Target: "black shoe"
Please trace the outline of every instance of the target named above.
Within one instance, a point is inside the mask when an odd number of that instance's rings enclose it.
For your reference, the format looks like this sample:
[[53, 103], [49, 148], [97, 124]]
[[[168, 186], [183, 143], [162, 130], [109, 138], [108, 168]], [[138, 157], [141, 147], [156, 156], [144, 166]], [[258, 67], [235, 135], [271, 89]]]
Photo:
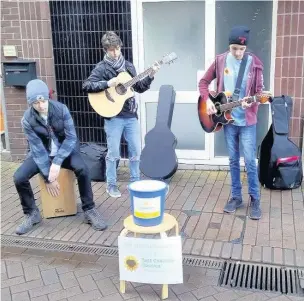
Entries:
[[227, 203], [224, 208], [224, 212], [229, 213], [233, 213], [235, 212], [237, 208], [242, 207], [243, 205], [242, 199], [237, 198], [233, 197], [227, 202]]
[[103, 220], [100, 214], [97, 210], [98, 209], [94, 208], [84, 212], [85, 219], [84, 221], [89, 224], [91, 224], [94, 229], [98, 231], [101, 231], [106, 229], [107, 227], [106, 223]]
[[30, 214], [26, 214], [25, 217], [24, 221], [18, 226], [16, 230], [16, 234], [21, 235], [31, 231], [34, 226], [35, 225], [41, 222], [42, 219], [41, 216], [40, 212], [38, 208], [35, 208]]
[[116, 187], [118, 186], [112, 185], [108, 185], [106, 191], [110, 196], [114, 198], [118, 198], [121, 197], [121, 194], [118, 188]]
[[262, 214], [260, 206], [260, 201], [258, 200], [254, 200], [251, 196], [251, 199], [249, 211], [249, 217], [254, 220], [259, 220], [261, 218]]

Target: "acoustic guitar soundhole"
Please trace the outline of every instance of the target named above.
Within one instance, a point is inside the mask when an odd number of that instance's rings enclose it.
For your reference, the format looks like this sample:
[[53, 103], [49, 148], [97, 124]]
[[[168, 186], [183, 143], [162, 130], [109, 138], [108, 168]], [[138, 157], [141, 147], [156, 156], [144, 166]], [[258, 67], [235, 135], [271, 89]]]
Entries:
[[215, 114], [216, 116], [220, 116], [222, 113], [220, 110], [220, 105], [222, 105], [218, 102], [214, 103], [214, 104], [217, 111]]
[[116, 92], [121, 95], [124, 95], [127, 91], [127, 90], [122, 84], [118, 84], [116, 87]]

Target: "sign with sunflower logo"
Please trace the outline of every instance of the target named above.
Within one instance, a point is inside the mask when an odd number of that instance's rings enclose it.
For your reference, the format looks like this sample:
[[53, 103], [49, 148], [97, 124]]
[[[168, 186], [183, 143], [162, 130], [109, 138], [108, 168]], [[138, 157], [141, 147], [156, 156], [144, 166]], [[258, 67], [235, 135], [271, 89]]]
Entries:
[[158, 284], [172, 284], [183, 283], [182, 250], [181, 236], [170, 237], [159, 239], [154, 239], [140, 238], [126, 237], [118, 236], [119, 262], [120, 280], [143, 283]]

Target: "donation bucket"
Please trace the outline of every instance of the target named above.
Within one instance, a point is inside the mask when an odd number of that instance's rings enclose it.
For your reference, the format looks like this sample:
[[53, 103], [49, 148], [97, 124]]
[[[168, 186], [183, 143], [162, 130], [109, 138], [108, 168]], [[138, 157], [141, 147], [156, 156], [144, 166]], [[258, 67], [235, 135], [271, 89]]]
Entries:
[[169, 190], [169, 186], [165, 182], [154, 180], [142, 180], [131, 183], [127, 186], [130, 192], [131, 206], [132, 213], [134, 222], [136, 225], [145, 227], [156, 226], [162, 223], [164, 212], [166, 194], [167, 194]]

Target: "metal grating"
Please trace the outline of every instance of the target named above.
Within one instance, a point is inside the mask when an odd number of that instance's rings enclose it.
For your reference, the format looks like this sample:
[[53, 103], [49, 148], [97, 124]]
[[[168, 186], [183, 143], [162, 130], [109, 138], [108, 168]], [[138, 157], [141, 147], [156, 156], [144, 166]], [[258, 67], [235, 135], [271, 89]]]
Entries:
[[213, 269], [221, 269], [223, 266], [223, 261], [218, 260], [214, 260], [198, 258], [189, 256], [184, 256], [183, 259], [183, 264], [190, 266], [201, 267]]
[[[58, 251], [78, 253], [117, 257], [118, 255], [118, 248], [112, 247], [106, 247], [100, 246], [68, 243], [65, 243], [50, 241], [35, 239], [22, 238], [10, 236], [1, 236], [1, 243], [2, 247], [16, 247], [34, 249], [46, 250], [51, 251]], [[195, 256], [189, 256], [185, 255], [187, 256], [183, 256], [183, 264], [186, 265], [196, 267], [201, 267], [213, 269], [221, 269], [223, 266], [223, 262], [219, 260], [212, 260], [194, 257]]]
[[63, 251], [68, 252], [90, 254], [108, 256], [118, 256], [118, 248], [109, 247], [95, 246], [81, 244], [65, 243], [58, 242], [33, 239], [21, 238], [9, 236], [1, 236], [1, 242], [2, 246], [17, 247], [26, 248], [39, 249], [53, 251]]
[[299, 285], [299, 277], [298, 270], [292, 268], [278, 267], [254, 264], [249, 264], [230, 262], [225, 262], [222, 271], [220, 278], [220, 286], [236, 288], [259, 290], [271, 292], [279, 292], [283, 294], [290, 294], [299, 295], [303, 293]]
[[304, 291], [304, 270], [302, 269], [298, 269], [299, 276], [300, 282], [300, 286]]
[[[82, 90], [82, 83], [89, 75], [97, 63], [103, 59], [103, 52], [101, 46], [101, 40], [102, 36], [106, 31], [111, 30], [115, 31], [122, 39], [124, 45], [122, 52], [126, 59], [132, 62], [132, 37], [130, 0], [120, 0], [102, 1], [98, 0], [84, 1], [54, 1], [49, 1], [50, 9], [54, 60], [58, 100], [66, 104], [70, 110], [74, 120], [78, 137], [81, 142], [93, 142], [106, 145], [106, 137], [103, 128], [104, 124], [103, 120], [91, 107], [88, 101], [87, 96]], [[127, 157], [127, 148], [123, 137], [121, 152], [122, 157]]]

